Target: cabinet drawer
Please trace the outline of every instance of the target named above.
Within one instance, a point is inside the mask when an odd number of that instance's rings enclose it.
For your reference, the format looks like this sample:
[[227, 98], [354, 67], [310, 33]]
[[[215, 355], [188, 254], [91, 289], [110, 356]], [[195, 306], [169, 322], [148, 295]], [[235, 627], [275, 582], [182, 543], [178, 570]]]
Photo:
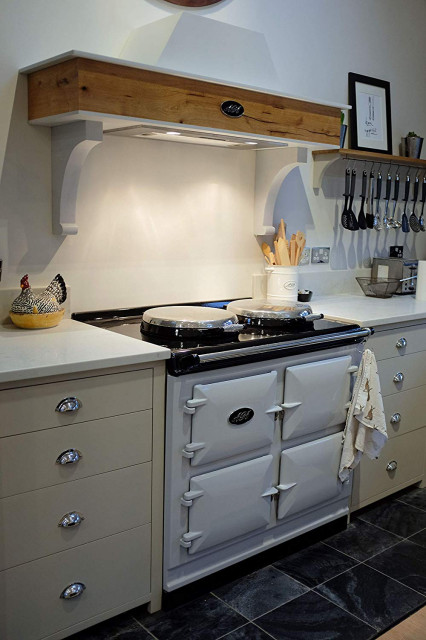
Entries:
[[[355, 472], [354, 477], [352, 499], [352, 505], [356, 506], [366, 501], [373, 496], [387, 492], [397, 491], [400, 486], [419, 476], [423, 475], [425, 462], [425, 451], [426, 429], [421, 429], [392, 439], [388, 441], [377, 460], [370, 460], [364, 456]], [[398, 464], [395, 471], [387, 471], [387, 465], [393, 460]]]
[[[411, 354], [426, 350], [426, 325], [411, 326], [395, 330], [381, 331], [376, 332], [368, 341], [368, 345], [375, 353], [376, 360], [379, 360]], [[404, 340], [406, 344], [404, 347]]]
[[[146, 525], [80, 547], [0, 572], [0, 601], [4, 604], [0, 608], [0, 637], [9, 640], [38, 640], [103, 612], [145, 596], [149, 601], [150, 581], [150, 525]], [[80, 581], [86, 588], [80, 596], [67, 601], [59, 596], [67, 586]]]
[[[0, 426], [0, 437], [86, 421], [144, 410], [152, 407], [152, 369], [83, 378], [0, 391], [0, 403], [2, 419]], [[55, 409], [63, 400], [72, 397], [78, 398], [82, 406], [77, 410], [60, 412]]]
[[[73, 425], [2, 438], [0, 446], [0, 498], [82, 478], [145, 462], [151, 459], [152, 445], [152, 410], [139, 412]], [[76, 449], [83, 455], [77, 463], [61, 465], [56, 463], [58, 456], [69, 449]]]
[[[0, 502], [0, 509], [2, 516], [2, 526], [0, 530], [0, 570], [30, 561], [130, 529], [151, 521], [151, 462], [116, 471], [3, 499]], [[57, 525], [65, 515], [76, 512], [84, 517], [80, 524], [65, 528]]]
[[[385, 396], [424, 385], [426, 381], [426, 354], [422, 352], [418, 352], [401, 358], [392, 358], [378, 362], [378, 370], [380, 381], [382, 394]], [[404, 378], [401, 382], [394, 382], [394, 376], [400, 372]]]
[[389, 438], [403, 434], [420, 428], [426, 426], [426, 385], [388, 396], [383, 398], [388, 434]]

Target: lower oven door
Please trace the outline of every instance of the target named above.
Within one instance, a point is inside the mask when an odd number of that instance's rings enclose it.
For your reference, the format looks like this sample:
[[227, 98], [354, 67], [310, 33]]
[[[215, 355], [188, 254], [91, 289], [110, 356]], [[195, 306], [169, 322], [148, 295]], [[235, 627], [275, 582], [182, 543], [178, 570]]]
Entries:
[[188, 508], [189, 531], [182, 536], [180, 544], [188, 549], [189, 554], [231, 541], [235, 538], [265, 527], [269, 524], [271, 515], [271, 496], [278, 492], [272, 485], [273, 475], [273, 458], [271, 454], [256, 459], [191, 478], [189, 491], [184, 493], [181, 503]]
[[287, 518], [332, 502], [348, 498], [350, 491], [350, 483], [342, 483], [338, 477], [342, 446], [342, 432], [335, 434], [295, 447], [283, 451], [281, 455], [280, 468], [280, 483], [277, 488], [280, 492], [278, 503], [278, 519]]

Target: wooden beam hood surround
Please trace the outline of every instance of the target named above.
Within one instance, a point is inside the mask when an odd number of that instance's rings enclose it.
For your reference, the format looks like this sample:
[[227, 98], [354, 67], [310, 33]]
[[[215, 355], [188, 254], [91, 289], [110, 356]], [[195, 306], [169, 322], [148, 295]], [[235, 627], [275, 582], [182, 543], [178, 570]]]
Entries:
[[[29, 121], [35, 123], [41, 119], [48, 119], [55, 125], [55, 116], [84, 111], [98, 115], [110, 114], [114, 116], [228, 131], [239, 133], [330, 145], [339, 145], [340, 125], [340, 108], [245, 88], [240, 88], [209, 81], [147, 68], [130, 66], [118, 60], [113, 62], [78, 56], [28, 73], [29, 109]], [[237, 101], [244, 106], [244, 114], [240, 117], [230, 117], [221, 113], [221, 104], [228, 100]]]
[[[54, 233], [65, 234], [77, 234], [75, 219], [75, 203], [80, 172], [87, 155], [94, 146], [102, 141], [102, 131], [122, 135], [158, 137], [171, 127], [182, 135], [202, 138], [205, 144], [214, 138], [225, 146], [254, 150], [299, 143], [338, 148], [339, 144], [341, 108], [348, 109], [347, 105], [320, 103], [281, 95], [272, 91], [244, 86], [234, 86], [214, 80], [196, 77], [126, 61], [73, 51], [21, 70], [28, 75], [28, 117], [31, 124], [55, 127], [52, 142]], [[229, 100], [232, 105], [227, 113], [223, 106]]]

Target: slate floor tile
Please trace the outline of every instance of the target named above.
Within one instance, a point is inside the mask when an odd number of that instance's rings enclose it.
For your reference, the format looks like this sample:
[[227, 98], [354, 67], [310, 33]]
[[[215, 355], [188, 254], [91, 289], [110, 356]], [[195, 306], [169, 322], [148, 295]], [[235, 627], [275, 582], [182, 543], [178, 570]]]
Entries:
[[356, 516], [356, 518], [375, 525], [390, 532], [405, 538], [410, 536], [418, 532], [426, 527], [426, 513], [404, 503], [396, 501], [384, 502]]
[[71, 640], [153, 640], [151, 635], [144, 629], [137, 622], [130, 613], [125, 613], [93, 626], [88, 629], [71, 636]]
[[413, 536], [409, 538], [409, 540], [425, 548], [426, 548], [426, 528]]
[[273, 609], [306, 592], [309, 589], [273, 567], [269, 566], [217, 589], [213, 593], [230, 606], [246, 617], [251, 620]]
[[255, 623], [277, 640], [368, 640], [376, 635], [376, 630], [369, 626], [314, 592], [311, 591], [303, 595], [257, 619]]
[[357, 561], [341, 553], [322, 543], [318, 543], [274, 563], [273, 566], [295, 579], [309, 587], [313, 587], [330, 579], [356, 565]]
[[208, 595], [166, 612], [161, 611], [142, 619], [140, 623], [159, 640], [215, 640], [238, 628], [247, 623], [247, 619], [239, 614], [213, 595]]
[[265, 633], [255, 625], [250, 623], [228, 634], [221, 639], [224, 640], [271, 640], [270, 636]]
[[316, 588], [316, 591], [378, 630], [384, 630], [392, 625], [425, 602], [425, 598], [411, 589], [365, 565], [361, 564]]
[[412, 542], [403, 541], [390, 549], [376, 556], [366, 563], [370, 566], [418, 591], [426, 597], [426, 550]]
[[345, 531], [340, 532], [322, 541], [327, 545], [359, 561], [363, 561], [399, 542], [401, 538], [389, 532], [380, 529], [367, 522], [360, 520], [353, 520]]
[[409, 505], [426, 511], [426, 489], [418, 488], [407, 492], [399, 496], [397, 500], [404, 503]]

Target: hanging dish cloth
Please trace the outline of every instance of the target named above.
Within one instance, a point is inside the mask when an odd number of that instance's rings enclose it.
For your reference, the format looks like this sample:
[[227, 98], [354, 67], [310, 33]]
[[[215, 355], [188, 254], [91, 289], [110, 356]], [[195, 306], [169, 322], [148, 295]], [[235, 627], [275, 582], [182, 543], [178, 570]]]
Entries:
[[354, 387], [351, 403], [348, 411], [343, 438], [343, 447], [339, 471], [339, 478], [343, 482], [349, 478], [350, 470], [356, 467], [364, 453], [371, 459], [377, 459], [388, 438], [384, 411], [376, 360], [373, 352], [369, 349], [364, 350]]

